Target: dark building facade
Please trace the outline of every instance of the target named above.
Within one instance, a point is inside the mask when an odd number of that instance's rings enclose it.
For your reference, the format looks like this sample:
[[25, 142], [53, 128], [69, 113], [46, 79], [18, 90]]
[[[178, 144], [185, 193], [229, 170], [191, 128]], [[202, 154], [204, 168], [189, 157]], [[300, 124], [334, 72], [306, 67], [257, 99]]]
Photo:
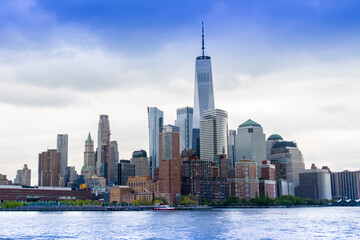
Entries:
[[133, 176], [135, 176], [135, 165], [130, 163], [130, 161], [128, 160], [120, 160], [120, 162], [115, 164], [115, 185], [119, 185], [126, 186], [128, 179], [128, 177]]
[[332, 200], [331, 193], [331, 188], [330, 175], [328, 170], [314, 168], [314, 169], [305, 170], [299, 174], [300, 185], [295, 188], [295, 192], [296, 196], [303, 198], [308, 198], [318, 200], [325, 199]]
[[181, 171], [181, 191], [182, 195], [191, 195], [195, 196], [199, 199], [205, 198], [211, 200], [222, 200], [226, 199], [227, 195], [227, 180], [225, 177], [221, 177], [222, 174], [228, 173], [229, 167], [224, 162], [228, 163], [228, 160], [223, 158], [224, 159], [219, 160], [219, 164], [221, 167], [216, 166], [216, 163], [211, 161], [203, 161], [199, 160], [194, 150], [187, 150], [182, 153], [181, 158], [182, 162]]

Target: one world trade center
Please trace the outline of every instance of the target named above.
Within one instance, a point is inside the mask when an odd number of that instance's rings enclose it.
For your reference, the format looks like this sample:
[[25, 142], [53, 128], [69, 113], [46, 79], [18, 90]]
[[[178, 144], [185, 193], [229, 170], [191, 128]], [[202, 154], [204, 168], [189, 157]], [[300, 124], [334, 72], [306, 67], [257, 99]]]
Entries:
[[200, 122], [203, 118], [203, 111], [215, 108], [214, 97], [213, 85], [212, 74], [211, 61], [211, 57], [205, 56], [204, 49], [205, 51], [204, 42], [204, 28], [202, 23], [202, 55], [196, 58], [195, 71], [195, 87], [194, 100], [193, 123], [193, 150], [194, 148], [198, 154], [199, 150], [199, 134]]

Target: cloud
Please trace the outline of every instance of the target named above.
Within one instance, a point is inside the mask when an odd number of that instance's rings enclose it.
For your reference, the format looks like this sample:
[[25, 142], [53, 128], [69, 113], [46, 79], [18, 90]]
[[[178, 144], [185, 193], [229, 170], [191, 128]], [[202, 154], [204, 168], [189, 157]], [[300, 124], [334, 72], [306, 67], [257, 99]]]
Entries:
[[56, 108], [70, 106], [74, 106], [84, 104], [84, 100], [80, 100], [78, 96], [74, 93], [63, 89], [46, 89], [24, 84], [0, 84], [0, 103], [4, 103], [19, 107], [19, 106], [28, 107], [49, 107]]
[[343, 112], [344, 112], [348, 109], [347, 108], [345, 105], [341, 104], [331, 104], [333, 105], [323, 106], [318, 109], [327, 113], [336, 114]]

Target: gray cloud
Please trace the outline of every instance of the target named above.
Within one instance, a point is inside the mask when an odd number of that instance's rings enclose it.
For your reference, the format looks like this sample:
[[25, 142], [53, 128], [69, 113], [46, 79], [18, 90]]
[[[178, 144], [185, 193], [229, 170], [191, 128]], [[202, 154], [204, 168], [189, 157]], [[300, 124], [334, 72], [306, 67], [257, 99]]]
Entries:
[[336, 114], [347, 111], [347, 107], [345, 105], [341, 104], [333, 104], [331, 105], [323, 106], [318, 109], [327, 113]]

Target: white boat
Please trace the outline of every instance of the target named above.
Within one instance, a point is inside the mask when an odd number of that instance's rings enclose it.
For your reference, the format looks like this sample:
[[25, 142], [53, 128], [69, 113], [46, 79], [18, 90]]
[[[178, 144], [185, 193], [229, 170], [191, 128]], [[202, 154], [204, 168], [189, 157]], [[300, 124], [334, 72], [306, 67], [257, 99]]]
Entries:
[[153, 210], [175, 210], [175, 207], [170, 207], [169, 205], [165, 205], [161, 202], [162, 203], [156, 203], [154, 208], [151, 209]]

